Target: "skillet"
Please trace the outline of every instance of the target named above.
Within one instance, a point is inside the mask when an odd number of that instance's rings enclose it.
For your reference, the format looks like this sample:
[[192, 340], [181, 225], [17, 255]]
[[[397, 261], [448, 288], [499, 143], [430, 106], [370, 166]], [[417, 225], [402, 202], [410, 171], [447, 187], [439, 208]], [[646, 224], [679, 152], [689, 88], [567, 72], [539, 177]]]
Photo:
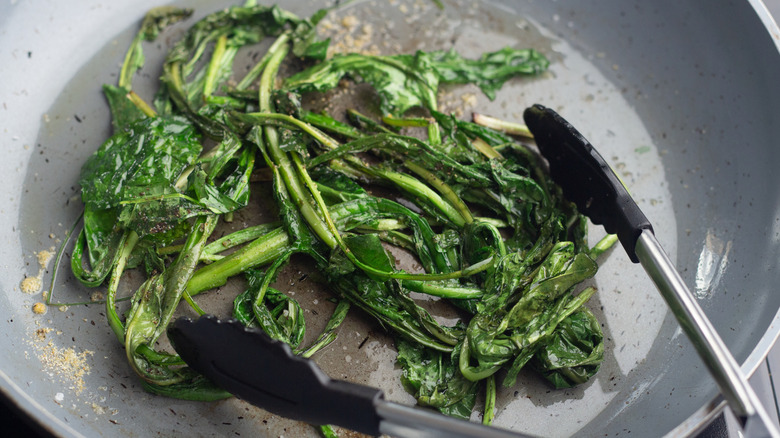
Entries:
[[[780, 75], [779, 32], [759, 1], [734, 1], [713, 8], [708, 2], [633, 2], [615, 1], [492, 1], [483, 3], [446, 1], [443, 13], [427, 2], [357, 2], [335, 16], [353, 14], [372, 26], [375, 40], [387, 42], [387, 51], [454, 47], [468, 57], [506, 45], [537, 47], [553, 60], [548, 76], [510, 83], [492, 103], [479, 94], [472, 110], [517, 120], [525, 107], [538, 101], [561, 112], [591, 140], [623, 178], [655, 226], [657, 235], [744, 370], [752, 373], [777, 337], [780, 296], [773, 292], [778, 278], [778, 155], [780, 88], [772, 85]], [[159, 2], [144, 0], [133, 2], [6, 2], [0, 8], [0, 101], [5, 201], [0, 211], [0, 253], [3, 257], [0, 377], [0, 391], [41, 426], [57, 436], [109, 436], [265, 434], [269, 436], [313, 434], [312, 428], [276, 418], [235, 400], [206, 404], [165, 399], [145, 393], [126, 365], [121, 347], [112, 339], [100, 306], [51, 307], [43, 316], [30, 311], [41, 295], [21, 292], [21, 281], [43, 270], [35, 254], [55, 248], [79, 214], [76, 181], [81, 163], [109, 134], [109, 120], [98, 84], [111, 82], [142, 13]], [[626, 434], [634, 436], [687, 435], [701, 428], [718, 409], [715, 386], [648, 279], [618, 251], [613, 252], [594, 281], [600, 291], [591, 303], [607, 334], [607, 360], [596, 379], [577, 389], [554, 392], [530, 374], [500, 395], [496, 424], [543, 436]], [[329, 374], [384, 388], [390, 399], [412, 404], [398, 382], [390, 340], [365, 318], [358, 318], [342, 329], [338, 343], [316, 359]], [[151, 91], [163, 51], [182, 31], [174, 28], [147, 51], [148, 62], [141, 79]], [[311, 293], [310, 308], [326, 300], [327, 292], [293, 270], [280, 280], [297, 293]], [[57, 292], [63, 301], [82, 301], [90, 296], [62, 271]], [[186, 3], [200, 16], [226, 5], [201, 0]], [[225, 289], [211, 296], [211, 307], [225, 312], [232, 292]], [[283, 6], [304, 16], [312, 11], [308, 2], [288, 1]], [[451, 90], [454, 108], [472, 90]], [[54, 262], [47, 262], [42, 276], [45, 286]], [[81, 364], [90, 374], [78, 375]]]

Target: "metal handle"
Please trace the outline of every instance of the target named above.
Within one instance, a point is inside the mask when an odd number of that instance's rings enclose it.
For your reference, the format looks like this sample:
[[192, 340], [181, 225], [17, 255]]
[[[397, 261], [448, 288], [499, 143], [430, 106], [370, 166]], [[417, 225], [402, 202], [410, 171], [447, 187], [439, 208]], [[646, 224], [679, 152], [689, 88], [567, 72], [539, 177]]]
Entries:
[[759, 432], [756, 436], [780, 437], [780, 435], [764, 410], [759, 400], [736, 361], [687, 287], [666, 253], [650, 229], [641, 233], [636, 245], [636, 253], [641, 264], [653, 281], [717, 383], [724, 398], [734, 412], [741, 419], [743, 428], [750, 429], [756, 426], [746, 427], [749, 420], [756, 418], [765, 424], [766, 434]]
[[433, 438], [447, 437], [452, 438], [532, 438], [529, 436], [516, 432], [457, 419], [449, 417], [427, 410], [407, 406], [381, 400], [376, 406], [376, 411], [381, 420], [379, 426], [381, 433], [396, 437]]

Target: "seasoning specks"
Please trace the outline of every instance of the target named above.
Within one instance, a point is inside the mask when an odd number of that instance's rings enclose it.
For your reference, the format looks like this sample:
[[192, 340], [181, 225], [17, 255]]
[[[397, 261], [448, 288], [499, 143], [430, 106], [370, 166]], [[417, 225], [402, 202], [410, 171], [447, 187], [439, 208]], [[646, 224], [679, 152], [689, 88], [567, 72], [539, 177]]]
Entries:
[[43, 366], [43, 371], [47, 373], [51, 377], [57, 377], [61, 381], [69, 385], [68, 389], [72, 390], [77, 395], [81, 394], [86, 388], [84, 377], [90, 373], [90, 368], [87, 362], [88, 357], [94, 355], [94, 351], [86, 350], [80, 352], [76, 351], [73, 347], [61, 348], [55, 345], [48, 335], [53, 330], [49, 328], [40, 328], [35, 330], [32, 339], [29, 343], [35, 351], [38, 358]]
[[35, 254], [39, 267], [37, 275], [25, 277], [20, 284], [21, 291], [28, 294], [34, 294], [40, 291], [42, 287], [42, 279], [49, 263], [54, 255], [54, 247], [49, 250], [43, 250]]

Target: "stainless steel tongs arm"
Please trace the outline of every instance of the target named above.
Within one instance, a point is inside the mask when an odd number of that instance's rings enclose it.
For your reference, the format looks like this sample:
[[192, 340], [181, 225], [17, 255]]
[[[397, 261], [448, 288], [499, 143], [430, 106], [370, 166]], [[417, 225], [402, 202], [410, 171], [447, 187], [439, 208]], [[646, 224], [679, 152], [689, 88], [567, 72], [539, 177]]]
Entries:
[[646, 229], [639, 236], [636, 246], [636, 254], [641, 264], [652, 280], [717, 383], [724, 398], [739, 420], [748, 437], [752, 438], [767, 437], [780, 437], [780, 435], [739, 366], [686, 285], [651, 230]]

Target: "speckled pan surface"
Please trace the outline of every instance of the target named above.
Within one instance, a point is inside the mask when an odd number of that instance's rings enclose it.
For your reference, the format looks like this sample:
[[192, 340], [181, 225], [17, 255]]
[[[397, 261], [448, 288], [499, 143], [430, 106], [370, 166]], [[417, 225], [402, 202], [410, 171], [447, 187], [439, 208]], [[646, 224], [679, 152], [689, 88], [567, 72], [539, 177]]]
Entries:
[[[550, 73], [538, 79], [511, 82], [493, 103], [469, 88], [449, 90], [453, 108], [517, 119], [527, 105], [538, 102], [557, 109], [591, 140], [619, 173], [655, 226], [658, 235], [737, 359], [752, 368], [777, 334], [780, 203], [780, 85], [779, 31], [757, 2], [659, 1], [511, 1], [465, 2], [446, 0], [443, 13], [429, 1], [357, 2], [331, 15], [332, 33], [344, 36], [340, 18], [352, 14], [360, 20], [352, 35], [358, 40], [369, 35], [382, 53], [454, 47], [468, 56], [507, 45], [536, 47], [552, 59]], [[57, 436], [313, 436], [314, 429], [274, 417], [236, 400], [207, 404], [166, 399], [143, 392], [105, 322], [102, 306], [72, 306], [37, 315], [30, 309], [42, 296], [21, 291], [24, 278], [41, 276], [47, 288], [53, 262], [40, 264], [37, 255], [56, 247], [79, 213], [77, 177], [81, 163], [107, 137], [110, 122], [98, 85], [112, 82], [132, 33], [144, 12], [158, 1], [4, 1], [0, 6], [0, 139], [4, 197], [0, 209], [0, 253], [2, 261], [0, 304], [0, 392]], [[619, 250], [614, 250], [594, 281], [599, 291], [591, 303], [608, 337], [606, 361], [596, 379], [572, 391], [552, 391], [530, 374], [499, 394], [497, 424], [541, 436], [661, 435], [673, 430], [682, 434], [695, 429], [698, 416], [715, 396], [715, 386], [643, 272]], [[366, 318], [358, 316], [342, 329], [338, 342], [315, 359], [330, 375], [384, 388], [391, 400], [412, 403], [398, 383], [391, 340]], [[312, 330], [324, 323], [313, 313], [328, 314], [327, 292], [294, 263], [281, 281], [308, 310]], [[58, 300], [85, 301], [90, 295], [64, 273], [58, 277]], [[212, 294], [203, 305], [225, 315], [233, 292], [227, 288]], [[161, 51], [150, 47], [142, 84], [152, 90]], [[188, 2], [200, 17], [230, 3], [195, 0]], [[304, 16], [314, 11], [310, 2], [288, 1], [283, 6]], [[180, 28], [164, 34], [158, 45], [162, 50], [180, 35]]]

